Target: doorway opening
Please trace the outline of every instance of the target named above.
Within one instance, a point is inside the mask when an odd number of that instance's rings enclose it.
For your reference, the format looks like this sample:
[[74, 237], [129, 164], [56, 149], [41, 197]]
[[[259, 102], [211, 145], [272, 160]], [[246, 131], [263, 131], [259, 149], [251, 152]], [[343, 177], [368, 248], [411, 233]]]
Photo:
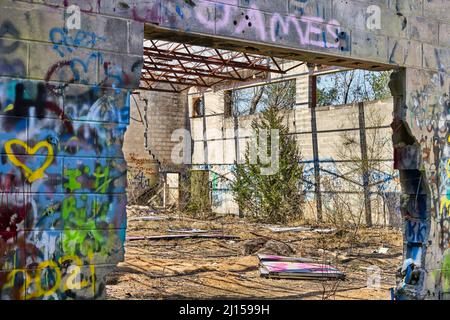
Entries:
[[[125, 140], [124, 152], [129, 164], [129, 223], [126, 260], [112, 276], [119, 280], [108, 289], [113, 296], [122, 298], [123, 290], [134, 290], [135, 297], [223, 298], [256, 297], [289, 298], [390, 298], [390, 288], [396, 287], [396, 269], [401, 263], [403, 248], [401, 226], [399, 173], [395, 170], [391, 126], [394, 101], [387, 88], [391, 67], [368, 62], [302, 53], [228, 40], [191, 36], [147, 26], [141, 82], [132, 99], [132, 121]], [[277, 122], [280, 141], [287, 141], [298, 153], [297, 170], [281, 158], [279, 168], [271, 175], [249, 175], [249, 169], [236, 169], [248, 162], [255, 125], [264, 120]], [[337, 268], [348, 280], [341, 277], [300, 281], [289, 279], [274, 281], [266, 273], [264, 258], [267, 254], [298, 259]], [[150, 272], [136, 276], [136, 283], [154, 282], [152, 286], [139, 287], [123, 281], [131, 267]], [[275, 178], [296, 171], [296, 181], [286, 188]], [[240, 194], [235, 182], [238, 177], [249, 180], [248, 189], [259, 191]], [[279, 211], [262, 210], [263, 199], [271, 195]], [[297, 190], [283, 198], [279, 190]], [[278, 109], [275, 116], [268, 113], [275, 105]]]

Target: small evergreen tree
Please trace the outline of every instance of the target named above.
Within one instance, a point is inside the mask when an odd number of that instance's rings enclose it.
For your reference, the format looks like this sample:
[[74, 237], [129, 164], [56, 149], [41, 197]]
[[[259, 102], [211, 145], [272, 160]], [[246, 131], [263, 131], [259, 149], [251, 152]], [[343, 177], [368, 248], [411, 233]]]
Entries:
[[[271, 165], [261, 164], [259, 157], [256, 164], [251, 164], [251, 149], [248, 142], [247, 145], [243, 164], [237, 164], [233, 173], [234, 177], [232, 188], [234, 198], [243, 214], [252, 219], [267, 223], [283, 223], [302, 216], [302, 204], [303, 200], [302, 185], [303, 166], [300, 164], [301, 156], [296, 140], [288, 134], [288, 128], [284, 123], [284, 118], [280, 113], [280, 108], [275, 105], [270, 105], [262, 114], [260, 118], [252, 121], [252, 127], [257, 137], [262, 130], [266, 130], [268, 139], [268, 154], [271, 158], [271, 129], [279, 130], [279, 164], [278, 169], [273, 175], [266, 175], [260, 170]], [[261, 141], [257, 141], [257, 146], [261, 146]]]

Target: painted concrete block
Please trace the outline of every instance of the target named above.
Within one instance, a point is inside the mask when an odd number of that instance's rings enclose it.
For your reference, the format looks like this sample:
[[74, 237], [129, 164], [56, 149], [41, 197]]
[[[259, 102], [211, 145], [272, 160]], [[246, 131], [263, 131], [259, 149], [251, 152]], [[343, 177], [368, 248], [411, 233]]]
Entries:
[[0, 38], [0, 74], [5, 76], [9, 76], [24, 77], [27, 75], [28, 55], [28, 43], [20, 41], [6, 38]]
[[408, 35], [407, 33], [408, 38], [421, 41], [421, 42], [428, 43], [436, 45], [438, 44], [439, 30], [439, 26], [437, 22], [430, 21], [426, 18], [422, 17], [410, 17], [408, 20]]
[[420, 16], [422, 15], [423, 5], [424, 0], [389, 0], [389, 4], [391, 9], [393, 9], [397, 12], [400, 13], [405, 16]]
[[351, 35], [351, 56], [364, 56], [368, 59], [376, 61], [385, 62], [387, 61], [387, 38], [383, 36], [377, 36], [366, 32], [354, 31]]
[[400, 39], [388, 38], [388, 45], [389, 63], [394, 63], [399, 65], [403, 65], [415, 67], [421, 67], [422, 65], [423, 54], [422, 43], [417, 41]]
[[313, 2], [297, 0], [289, 0], [289, 13], [294, 15], [298, 17], [306, 16], [315, 17], [319, 17], [326, 21], [332, 20], [332, 2], [324, 0], [325, 1], [317, 1]]
[[98, 81], [98, 69], [100, 53], [101, 52], [80, 48], [73, 51], [66, 47], [60, 47], [59, 50], [50, 45], [34, 43], [30, 45], [30, 54], [32, 58], [30, 60], [29, 71], [30, 77], [47, 81], [72, 82], [83, 84], [96, 84]]
[[448, 11], [443, 8], [448, 8], [448, 4], [447, 0], [425, 0], [424, 3], [423, 13], [426, 18], [432, 19], [436, 20], [437, 19], [441, 20], [445, 22], [450, 22], [450, 18], [448, 14]]
[[51, 30], [55, 28], [62, 28], [64, 25], [64, 11], [59, 8], [54, 8], [38, 6], [33, 6], [26, 3], [19, 3], [16, 1], [10, 1], [6, 0], [2, 2], [2, 9], [0, 12], [0, 35], [5, 36], [10, 38], [49, 42], [49, 35]]

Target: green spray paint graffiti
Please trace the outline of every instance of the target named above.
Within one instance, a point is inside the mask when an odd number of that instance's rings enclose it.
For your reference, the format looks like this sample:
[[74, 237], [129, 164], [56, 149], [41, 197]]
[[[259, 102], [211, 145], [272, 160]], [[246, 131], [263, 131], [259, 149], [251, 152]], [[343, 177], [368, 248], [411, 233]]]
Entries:
[[[71, 62], [58, 61], [44, 77], [46, 81], [37, 81], [3, 78], [4, 64], [0, 63], [0, 149], [3, 156], [0, 165], [0, 293], [0, 299], [83, 299], [102, 298], [105, 293], [105, 276], [109, 270], [102, 265], [113, 265], [123, 260], [126, 223], [126, 163], [123, 158], [122, 145], [129, 118], [130, 92], [126, 89], [121, 89], [121, 85], [129, 82], [132, 77], [102, 56], [105, 66], [105, 78], [100, 85], [83, 85], [88, 62], [77, 56], [81, 46], [92, 49], [98, 43], [107, 40], [91, 32], [79, 31], [72, 35], [67, 30], [53, 29], [50, 35], [55, 51], [62, 58], [73, 57]], [[78, 82], [66, 76], [69, 69], [80, 78]], [[61, 84], [56, 85], [51, 82], [58, 75]]]

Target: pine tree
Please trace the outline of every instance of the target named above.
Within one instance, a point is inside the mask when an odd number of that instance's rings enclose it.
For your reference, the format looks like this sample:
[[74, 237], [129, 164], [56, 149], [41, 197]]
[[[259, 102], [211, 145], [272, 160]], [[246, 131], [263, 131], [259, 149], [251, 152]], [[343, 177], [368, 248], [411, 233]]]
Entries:
[[[290, 220], [302, 217], [302, 185], [303, 167], [300, 163], [301, 155], [296, 140], [288, 134], [288, 128], [284, 123], [284, 118], [275, 104], [262, 111], [261, 118], [252, 121], [252, 127], [257, 137], [262, 130], [266, 130], [268, 138], [268, 150], [267, 154], [271, 155], [271, 129], [279, 130], [279, 167], [274, 175], [265, 175], [260, 171], [265, 167], [258, 158], [258, 164], [251, 164], [251, 149], [249, 142], [247, 145], [243, 164], [237, 164], [234, 173], [234, 180], [232, 187], [234, 198], [238, 204], [242, 213], [247, 217], [264, 223], [285, 223]], [[259, 147], [262, 141], [257, 141]]]

